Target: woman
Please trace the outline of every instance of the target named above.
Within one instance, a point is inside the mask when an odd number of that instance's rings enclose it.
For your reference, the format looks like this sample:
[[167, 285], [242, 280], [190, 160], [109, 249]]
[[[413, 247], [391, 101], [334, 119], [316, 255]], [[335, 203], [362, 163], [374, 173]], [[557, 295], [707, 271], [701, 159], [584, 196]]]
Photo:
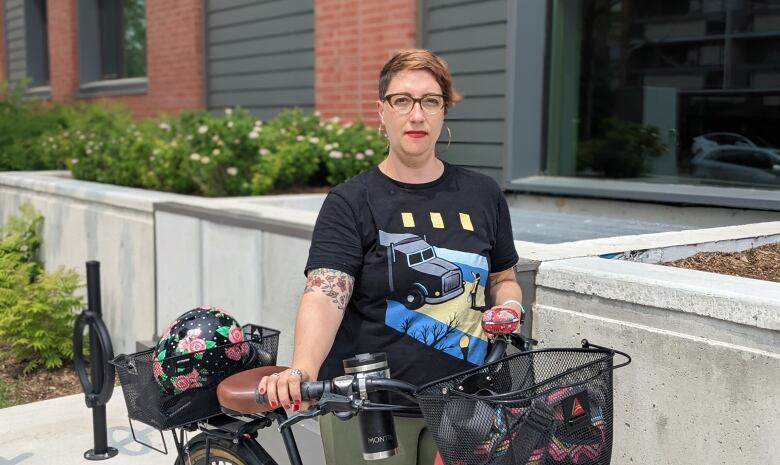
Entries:
[[[376, 167], [334, 188], [325, 200], [316, 223], [306, 269], [307, 283], [298, 309], [292, 368], [260, 381], [258, 389], [272, 401], [294, 411], [307, 407], [300, 400], [300, 382], [343, 375], [342, 360], [360, 353], [386, 352], [392, 377], [420, 385], [482, 363], [489, 343], [479, 324], [486, 302], [520, 308], [522, 293], [512, 268], [517, 259], [506, 202], [497, 184], [488, 177], [442, 162], [434, 152], [448, 110], [461, 98], [452, 85], [450, 73], [445, 61], [427, 50], [411, 49], [399, 52], [386, 63], [380, 74], [377, 110], [389, 144], [388, 157]], [[327, 459], [329, 464], [362, 463], [356, 419], [342, 422], [329, 415], [319, 420]], [[421, 418], [396, 418], [399, 454], [384, 463], [412, 464], [421, 463], [433, 463], [435, 448]]]

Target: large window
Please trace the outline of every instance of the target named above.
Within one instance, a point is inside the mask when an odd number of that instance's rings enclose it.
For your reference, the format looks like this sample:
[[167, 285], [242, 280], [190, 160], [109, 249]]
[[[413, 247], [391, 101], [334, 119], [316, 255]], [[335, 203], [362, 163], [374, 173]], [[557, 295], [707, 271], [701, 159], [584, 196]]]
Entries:
[[49, 90], [44, 87], [49, 85], [49, 67], [46, 0], [6, 0], [4, 4], [0, 4], [3, 13], [5, 36], [0, 39], [5, 39], [6, 63], [7, 75], [0, 77], [16, 85], [28, 87], [28, 94], [33, 93], [44, 95]]
[[97, 0], [98, 12], [100, 53], [100, 79], [110, 79], [141, 77], [146, 76], [146, 41], [145, 0]]
[[36, 87], [45, 86], [49, 85], [49, 66], [46, 0], [27, 0], [25, 4], [26, 68], [30, 87]]
[[140, 91], [145, 91], [146, 61], [146, 33], [145, 0], [78, 0], [79, 34], [79, 69], [81, 84], [81, 92], [85, 94], [104, 93], [122, 93]]
[[545, 172], [549, 175], [628, 179], [650, 181], [780, 188], [780, 78], [780, 0], [553, 0], [551, 8], [549, 110]]

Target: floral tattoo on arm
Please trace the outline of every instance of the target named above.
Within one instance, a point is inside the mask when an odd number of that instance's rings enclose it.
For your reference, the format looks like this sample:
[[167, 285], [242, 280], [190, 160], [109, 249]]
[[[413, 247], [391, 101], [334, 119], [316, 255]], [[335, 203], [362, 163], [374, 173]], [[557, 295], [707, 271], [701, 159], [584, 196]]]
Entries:
[[348, 274], [334, 269], [318, 268], [309, 271], [305, 288], [304, 293], [320, 292], [330, 298], [332, 303], [336, 304], [341, 311], [345, 311], [346, 306], [352, 294], [354, 283], [354, 278]]

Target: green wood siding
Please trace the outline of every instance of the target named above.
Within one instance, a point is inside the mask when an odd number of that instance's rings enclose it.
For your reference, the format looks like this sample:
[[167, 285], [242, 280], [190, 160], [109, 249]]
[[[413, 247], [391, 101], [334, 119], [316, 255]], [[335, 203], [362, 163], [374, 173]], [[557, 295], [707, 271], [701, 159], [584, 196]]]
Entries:
[[24, 17], [24, 7], [23, 0], [6, 0], [4, 4], [5, 8], [4, 14], [6, 43], [6, 49], [7, 81], [12, 82], [24, 79], [27, 75], [26, 64], [25, 28]]
[[226, 107], [240, 106], [247, 109], [260, 118], [265, 119], [271, 118], [284, 108], [299, 107], [308, 111], [314, 111], [314, 23], [313, 0], [205, 0], [206, 105], [209, 110], [219, 112]]
[[500, 184], [503, 164], [505, 135], [506, 93], [507, 0], [471, 0], [467, 1], [439, 0], [421, 0], [420, 4], [422, 12], [421, 46], [439, 54], [449, 62], [455, 86], [464, 96], [463, 102], [452, 109], [445, 120], [452, 133], [452, 143], [446, 151], [447, 131], [443, 130], [438, 150], [444, 160], [490, 175]]

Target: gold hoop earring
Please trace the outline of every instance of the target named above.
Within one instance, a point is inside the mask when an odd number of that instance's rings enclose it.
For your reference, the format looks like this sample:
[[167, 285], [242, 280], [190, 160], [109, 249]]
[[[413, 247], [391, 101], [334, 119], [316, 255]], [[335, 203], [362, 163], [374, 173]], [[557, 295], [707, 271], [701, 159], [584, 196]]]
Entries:
[[446, 149], [439, 154], [441, 155], [445, 153], [446, 153], [450, 146], [451, 145], [452, 135], [450, 128], [447, 126], [445, 126], [446, 129], [448, 133], [448, 137], [447, 146], [444, 148]]
[[390, 143], [389, 142], [389, 138], [387, 133], [384, 129], [384, 123], [382, 122], [381, 121], [377, 131], [381, 139], [383, 137], [386, 141], [386, 145], [385, 149], [389, 152]]

